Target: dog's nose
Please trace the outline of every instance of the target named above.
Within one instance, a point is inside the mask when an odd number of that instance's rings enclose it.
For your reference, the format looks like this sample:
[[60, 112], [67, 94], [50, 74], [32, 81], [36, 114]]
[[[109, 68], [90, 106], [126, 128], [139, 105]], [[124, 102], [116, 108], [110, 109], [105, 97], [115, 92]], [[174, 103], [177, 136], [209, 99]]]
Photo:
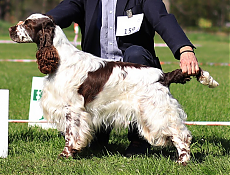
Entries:
[[15, 31], [16, 31], [16, 26], [13, 26], [9, 28], [9, 33], [11, 33]]

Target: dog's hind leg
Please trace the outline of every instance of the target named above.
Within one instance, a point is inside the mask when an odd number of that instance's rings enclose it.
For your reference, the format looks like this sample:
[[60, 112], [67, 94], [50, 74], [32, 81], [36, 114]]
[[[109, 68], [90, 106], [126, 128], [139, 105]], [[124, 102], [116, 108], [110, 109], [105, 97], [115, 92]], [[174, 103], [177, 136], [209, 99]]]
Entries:
[[[190, 158], [190, 145], [192, 137], [190, 132], [184, 124], [183, 124], [181, 119], [176, 117], [171, 117], [174, 116], [176, 112], [171, 108], [168, 109], [164, 116], [165, 117], [158, 116], [154, 118], [154, 116], [150, 117], [144, 117], [147, 115], [142, 115], [142, 117], [138, 120], [139, 128], [141, 134], [148, 142], [154, 146], [166, 146], [170, 140], [171, 140], [174, 145], [177, 149], [179, 158], [177, 162], [183, 165], [186, 165]], [[149, 114], [152, 112], [148, 112]], [[166, 114], [168, 113], [168, 117]]]
[[67, 158], [71, 156], [73, 156], [77, 153], [83, 148], [87, 146], [88, 143], [92, 140], [92, 136], [90, 131], [90, 127], [88, 122], [89, 118], [89, 114], [83, 111], [79, 111], [76, 113], [71, 111], [67, 113], [66, 114], [66, 122], [65, 131], [66, 129], [65, 136], [65, 145], [64, 149], [60, 155], [61, 157], [65, 157]]
[[189, 132], [186, 138], [182, 138], [178, 135], [173, 135], [171, 138], [172, 142], [177, 149], [179, 158], [178, 159], [177, 161], [178, 163], [183, 165], [186, 166], [188, 161], [190, 160], [190, 145], [192, 137], [190, 134]]

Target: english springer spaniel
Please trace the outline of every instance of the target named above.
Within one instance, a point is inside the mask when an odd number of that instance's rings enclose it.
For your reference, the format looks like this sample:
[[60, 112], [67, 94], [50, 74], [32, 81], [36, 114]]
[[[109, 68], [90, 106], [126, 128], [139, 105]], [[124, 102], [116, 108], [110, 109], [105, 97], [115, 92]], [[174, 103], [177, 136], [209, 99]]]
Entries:
[[[171, 83], [184, 83], [190, 80], [190, 77], [183, 75], [180, 69], [168, 73], [164, 73], [159, 69], [131, 63], [109, 61], [92, 55], [79, 50], [72, 45], [68, 40], [60, 27], [56, 25], [50, 17], [40, 14], [33, 14], [24, 21], [9, 29], [11, 39], [19, 43], [29, 43], [33, 42], [37, 44], [38, 48], [36, 55], [39, 70], [44, 74], [48, 74], [45, 79], [43, 93], [41, 100], [44, 116], [49, 122], [55, 123], [57, 129], [65, 133], [65, 144], [64, 149], [60, 155], [64, 157], [72, 156], [88, 145], [92, 139], [94, 131], [98, 129], [101, 125], [117, 127], [127, 127], [130, 122], [136, 122], [140, 133], [152, 146], [164, 146], [168, 143], [172, 142], [177, 149], [179, 157], [177, 161], [185, 166], [190, 158], [190, 144], [192, 137], [190, 132], [184, 124], [187, 116], [180, 105], [177, 100], [173, 98], [168, 88]], [[208, 73], [200, 69], [200, 73], [196, 78], [202, 83], [215, 88], [218, 84]]]

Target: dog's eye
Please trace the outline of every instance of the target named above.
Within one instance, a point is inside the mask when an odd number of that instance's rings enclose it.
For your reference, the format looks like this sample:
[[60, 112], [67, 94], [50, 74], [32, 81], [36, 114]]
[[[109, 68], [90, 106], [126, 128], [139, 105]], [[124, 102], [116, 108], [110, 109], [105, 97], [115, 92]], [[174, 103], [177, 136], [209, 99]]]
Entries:
[[31, 24], [27, 22], [27, 23], [24, 24], [25, 28], [27, 28], [31, 29]]
[[28, 20], [27, 19], [24, 23], [25, 28], [27, 28], [31, 29], [32, 26], [30, 21]]
[[24, 23], [26, 26], [28, 24], [28, 20], [27, 19]]

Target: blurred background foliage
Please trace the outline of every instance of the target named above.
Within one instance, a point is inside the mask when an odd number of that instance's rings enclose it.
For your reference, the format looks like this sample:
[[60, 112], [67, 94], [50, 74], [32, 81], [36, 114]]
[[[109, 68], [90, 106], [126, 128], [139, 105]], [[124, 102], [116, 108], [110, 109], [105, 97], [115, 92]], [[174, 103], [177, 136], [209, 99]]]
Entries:
[[[229, 15], [230, 7], [229, 0], [204, 0], [206, 1], [198, 0], [163, 0], [169, 12], [175, 15], [180, 25], [184, 28], [195, 30], [199, 29], [200, 30], [208, 30], [216, 32], [216, 31], [227, 32], [229, 31], [230, 23], [230, 13]], [[32, 13], [38, 12], [39, 13], [45, 13], [56, 6], [61, 0], [0, 0], [0, 21], [6, 21], [11, 23], [15, 23], [20, 20], [24, 19]]]
[[170, 12], [175, 15], [179, 23], [182, 27], [196, 27], [202, 29], [208, 29], [216, 31], [225, 31], [227, 32], [230, 26], [230, 13], [229, 15], [230, 7], [229, 0], [204, 0], [206, 1], [198, 0], [191, 0], [193, 1], [185, 0], [166, 0], [171, 3], [170, 4]]

